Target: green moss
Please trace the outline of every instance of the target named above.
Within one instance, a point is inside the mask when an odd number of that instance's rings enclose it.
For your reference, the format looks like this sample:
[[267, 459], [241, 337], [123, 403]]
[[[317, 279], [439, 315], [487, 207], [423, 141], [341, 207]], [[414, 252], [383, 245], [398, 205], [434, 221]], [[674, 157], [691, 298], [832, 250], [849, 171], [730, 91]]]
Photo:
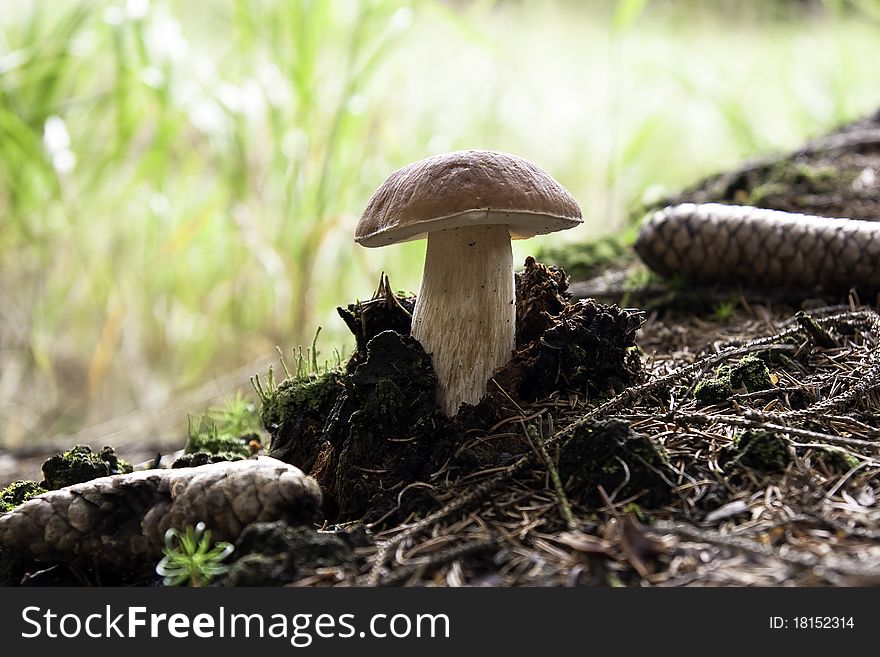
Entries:
[[770, 169], [761, 183], [754, 186], [748, 193], [745, 203], [759, 207], [777, 205], [776, 201], [792, 196], [829, 194], [836, 191], [841, 184], [847, 184], [840, 180], [843, 173], [838, 167], [827, 165], [814, 165], [803, 162], [793, 162], [786, 159]]
[[224, 406], [209, 409], [204, 418], [213, 423], [219, 433], [237, 435], [253, 434], [259, 430], [260, 426], [259, 412], [255, 404], [239, 393], [234, 397], [228, 400]]
[[763, 430], [748, 430], [738, 436], [731, 447], [725, 448], [722, 455], [722, 463], [727, 467], [742, 466], [770, 474], [784, 471], [793, 459], [793, 453], [788, 441], [779, 434]]
[[728, 399], [737, 391], [755, 392], [772, 388], [773, 384], [769, 370], [763, 360], [755, 356], [747, 356], [734, 365], [723, 365], [718, 367], [713, 377], [702, 381], [697, 385], [694, 391], [695, 398], [704, 404], [714, 404], [722, 402]]
[[634, 241], [634, 234], [629, 233], [621, 237], [616, 236], [599, 238], [588, 242], [567, 244], [563, 246], [543, 246], [537, 251], [536, 258], [539, 262], [555, 263], [575, 280], [585, 280], [593, 277], [609, 266], [631, 260], [630, 244]]
[[747, 356], [741, 360], [734, 366], [730, 369], [730, 380], [731, 386], [735, 389], [745, 388], [746, 392], [755, 392], [772, 388], [773, 384], [769, 370], [764, 361], [755, 356]]
[[768, 182], [755, 186], [749, 193], [745, 202], [747, 204], [756, 207], [762, 207], [767, 204], [769, 199], [785, 194], [788, 189], [787, 185], [776, 182]]
[[272, 433], [272, 429], [290, 422], [303, 415], [318, 412], [339, 394], [339, 384], [341, 372], [334, 370], [321, 374], [312, 374], [302, 378], [287, 378], [268, 397], [261, 408], [261, 418], [264, 427]]
[[624, 515], [631, 514], [635, 516], [638, 520], [643, 522], [647, 519], [644, 511], [640, 505], [634, 502], [631, 502], [626, 504], [622, 507], [621, 511]]
[[0, 492], [0, 513], [8, 511], [16, 507], [30, 499], [48, 491], [37, 482], [25, 480], [20, 480], [12, 483]]
[[185, 454], [205, 453], [211, 455], [229, 454], [242, 458], [247, 458], [251, 453], [249, 442], [255, 438], [259, 438], [258, 434], [252, 433], [239, 435], [225, 434], [219, 434], [213, 430], [202, 433], [191, 434], [185, 448]]
[[343, 373], [338, 370], [331, 370], [325, 373], [309, 375], [301, 378], [288, 378], [266, 395], [261, 410], [261, 420], [271, 439], [269, 455], [289, 463], [295, 464], [306, 472], [310, 471], [324, 442], [323, 431], [329, 416], [342, 390]]
[[714, 404], [722, 402], [728, 399], [733, 393], [733, 388], [731, 384], [731, 366], [724, 365], [719, 367], [712, 378], [701, 380], [694, 389], [694, 395], [697, 400], [704, 404]]
[[836, 167], [829, 165], [812, 165], [805, 163], [797, 163], [790, 167], [786, 167], [784, 180], [786, 179], [795, 185], [806, 191], [817, 194], [833, 192], [837, 188], [840, 172]]
[[619, 420], [592, 421], [576, 430], [561, 451], [559, 462], [559, 473], [567, 492], [584, 503], [595, 506], [604, 504], [604, 499], [598, 491], [600, 485], [608, 495], [614, 495], [617, 500], [637, 496], [640, 507], [655, 507], [665, 503], [671, 498], [671, 490], [661, 473], [668, 468], [668, 456], [662, 447], [653, 443], [648, 437], [633, 432], [628, 423]]
[[186, 453], [175, 460], [172, 464], [171, 468], [197, 467], [203, 465], [221, 462], [242, 460], [246, 457], [238, 453], [225, 452], [221, 452], [214, 454], [201, 451], [193, 453]]
[[43, 463], [42, 468], [44, 478], [43, 487], [52, 490], [106, 476], [132, 472], [132, 466], [116, 456], [112, 447], [106, 446], [96, 453], [92, 452], [90, 447], [83, 445], [78, 445], [71, 449], [52, 457]]
[[[262, 439], [259, 430], [260, 419], [255, 405], [238, 393], [222, 407], [211, 408], [204, 415], [188, 417], [188, 439], [185, 448], [185, 455], [203, 454], [223, 457], [215, 460], [231, 460], [249, 457], [252, 453], [251, 442], [261, 445]], [[191, 465], [191, 459], [187, 459], [187, 465]]]
[[814, 451], [814, 460], [828, 467], [831, 471], [843, 474], [851, 470], [859, 464], [859, 460], [842, 449], [834, 447], [829, 447], [825, 448], [819, 448]]

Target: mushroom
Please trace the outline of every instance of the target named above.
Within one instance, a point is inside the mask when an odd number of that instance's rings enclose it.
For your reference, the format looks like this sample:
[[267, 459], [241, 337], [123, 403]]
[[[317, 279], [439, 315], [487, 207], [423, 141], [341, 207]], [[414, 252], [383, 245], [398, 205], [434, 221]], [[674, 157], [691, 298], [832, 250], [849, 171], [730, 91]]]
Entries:
[[356, 228], [355, 242], [370, 248], [427, 237], [427, 250], [420, 290], [415, 304], [411, 333], [431, 356], [438, 379], [438, 404], [449, 417], [456, 414], [462, 402], [476, 405], [485, 394], [487, 383], [494, 372], [509, 361], [515, 345], [516, 312], [511, 239], [524, 239], [573, 227], [582, 222], [581, 211], [573, 196], [555, 179], [530, 162], [513, 155], [493, 151], [473, 150], [435, 155], [393, 172], [371, 197]]

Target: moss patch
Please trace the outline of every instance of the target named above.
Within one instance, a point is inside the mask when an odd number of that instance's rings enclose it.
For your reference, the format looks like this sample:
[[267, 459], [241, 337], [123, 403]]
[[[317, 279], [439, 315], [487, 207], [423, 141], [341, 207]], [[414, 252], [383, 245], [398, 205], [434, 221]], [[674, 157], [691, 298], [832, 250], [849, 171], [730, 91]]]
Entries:
[[634, 235], [628, 233], [622, 237], [604, 237], [584, 242], [568, 244], [561, 246], [544, 246], [536, 253], [539, 260], [556, 263], [567, 272], [576, 280], [586, 280], [600, 274], [606, 267], [632, 259], [632, 252], [630, 248]]
[[312, 470], [325, 443], [324, 429], [333, 408], [342, 390], [343, 373], [334, 370], [321, 374], [315, 374], [299, 379], [290, 378], [284, 381], [265, 399], [261, 412], [262, 424], [272, 437], [269, 455], [297, 466], [307, 472]]
[[[266, 395], [261, 415], [266, 429], [272, 437], [270, 455], [297, 466], [317, 478], [324, 495], [324, 511], [328, 518], [351, 520], [372, 513], [383, 516], [388, 508], [397, 504], [397, 494], [402, 486], [426, 476], [450, 450], [456, 433], [436, 404], [436, 378], [429, 357], [415, 338], [388, 329], [368, 340], [363, 352], [353, 356], [349, 374], [337, 371], [302, 379], [287, 379]], [[401, 513], [417, 498], [424, 504], [423, 496], [413, 494], [402, 500]]]
[[210, 455], [225, 455], [243, 458], [250, 456], [252, 452], [249, 443], [255, 439], [260, 439], [256, 433], [248, 433], [240, 435], [235, 435], [223, 433], [217, 433], [215, 429], [199, 433], [191, 434], [185, 448], [185, 454], [204, 453]]
[[195, 452], [197, 453], [185, 454], [176, 459], [171, 466], [173, 469], [189, 467], [196, 467], [208, 464], [231, 461], [243, 460], [245, 457], [238, 453], [222, 452], [215, 454], [204, 452]]
[[30, 499], [48, 491], [39, 482], [24, 480], [20, 480], [12, 483], [0, 492], [0, 513], [6, 512], [16, 507]]
[[694, 390], [694, 395], [697, 400], [704, 404], [713, 404], [722, 402], [730, 398], [733, 393], [730, 377], [730, 366], [724, 365], [717, 368], [714, 376], [708, 379], [704, 379], [698, 383]]
[[48, 459], [42, 464], [42, 471], [44, 478], [43, 486], [48, 490], [52, 490], [92, 480], [101, 477], [132, 472], [132, 466], [116, 456], [112, 447], [106, 446], [96, 453], [88, 446], [78, 445], [71, 449]]
[[724, 448], [721, 460], [725, 468], [742, 466], [770, 474], [783, 472], [793, 459], [793, 451], [787, 440], [778, 434], [763, 430], [748, 430], [739, 435], [730, 447]]
[[254, 404], [239, 394], [222, 407], [209, 409], [203, 416], [189, 416], [188, 421], [188, 436], [183, 455], [172, 464], [172, 468], [191, 467], [226, 461], [233, 461], [247, 458], [261, 450], [263, 441], [259, 431], [259, 415]]
[[772, 388], [773, 384], [769, 369], [763, 360], [755, 356], [747, 356], [734, 365], [723, 365], [717, 368], [714, 376], [699, 383], [694, 390], [694, 397], [703, 404], [714, 404], [726, 401], [737, 391], [756, 392]]
[[773, 385], [769, 370], [764, 361], [756, 356], [747, 356], [741, 360], [731, 368], [730, 375], [731, 386], [735, 389], [745, 388], [746, 392], [757, 392], [771, 388]]
[[840, 182], [841, 172], [834, 166], [823, 164], [813, 164], [805, 162], [783, 162], [770, 169], [765, 180], [751, 189], [746, 196], [746, 204], [758, 207], [767, 207], [780, 204], [788, 197], [811, 196], [833, 193]]
[[616, 501], [637, 495], [639, 505], [643, 508], [650, 508], [662, 505], [671, 499], [671, 488], [660, 474], [668, 469], [668, 458], [664, 450], [645, 437], [632, 431], [628, 423], [618, 420], [592, 421], [575, 430], [571, 438], [562, 449], [558, 466], [560, 475], [566, 490], [571, 496], [590, 506], [601, 506], [605, 503], [597, 488], [601, 486], [609, 496], [614, 494]]
[[859, 460], [842, 449], [833, 447], [819, 448], [814, 451], [813, 457], [816, 462], [824, 464], [830, 471], [843, 474], [851, 470], [859, 464]]

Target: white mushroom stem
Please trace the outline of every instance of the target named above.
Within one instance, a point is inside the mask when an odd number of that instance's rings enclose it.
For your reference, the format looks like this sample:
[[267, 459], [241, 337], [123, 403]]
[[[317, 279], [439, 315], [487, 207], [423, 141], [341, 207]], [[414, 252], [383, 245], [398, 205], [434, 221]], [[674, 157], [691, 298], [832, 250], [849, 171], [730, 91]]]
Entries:
[[438, 379], [438, 403], [448, 416], [455, 415], [461, 403], [477, 404], [485, 394], [487, 383], [494, 372], [509, 361], [515, 345], [515, 325], [516, 311], [511, 242], [508, 226], [503, 225], [482, 225], [472, 227], [448, 229], [429, 233], [424, 272], [413, 315], [412, 334], [431, 356]]

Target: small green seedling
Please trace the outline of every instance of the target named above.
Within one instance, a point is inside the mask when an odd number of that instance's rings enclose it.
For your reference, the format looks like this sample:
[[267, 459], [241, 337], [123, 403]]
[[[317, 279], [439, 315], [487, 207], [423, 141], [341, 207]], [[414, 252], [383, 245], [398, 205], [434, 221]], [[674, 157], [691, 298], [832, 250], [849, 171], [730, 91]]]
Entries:
[[220, 433], [226, 433], [234, 435], [241, 435], [260, 430], [259, 412], [255, 404], [238, 391], [234, 397], [228, 400], [223, 407], [209, 409], [204, 419], [214, 421]]
[[165, 555], [156, 566], [156, 572], [163, 577], [163, 584], [167, 586], [178, 586], [185, 583], [193, 587], [200, 587], [208, 584], [215, 578], [226, 573], [229, 567], [221, 562], [233, 552], [234, 546], [227, 542], [219, 542], [212, 547], [210, 530], [206, 530], [205, 523], [200, 522], [194, 527], [188, 526], [184, 532], [174, 528], [168, 529], [165, 534], [165, 547], [162, 551]]
[[733, 316], [736, 309], [736, 303], [732, 301], [723, 301], [714, 305], [711, 317], [715, 322], [724, 322], [729, 320]]

